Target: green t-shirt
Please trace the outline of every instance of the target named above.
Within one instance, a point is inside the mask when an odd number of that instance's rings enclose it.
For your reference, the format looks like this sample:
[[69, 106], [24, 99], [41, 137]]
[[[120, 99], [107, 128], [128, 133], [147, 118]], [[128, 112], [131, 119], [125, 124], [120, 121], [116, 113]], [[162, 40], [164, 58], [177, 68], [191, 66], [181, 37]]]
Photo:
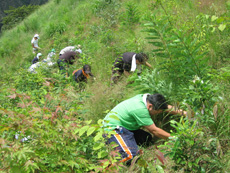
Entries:
[[104, 127], [108, 130], [112, 130], [116, 128], [117, 126], [121, 126], [129, 130], [136, 130], [143, 126], [147, 126], [153, 124], [153, 121], [146, 106], [145, 100], [143, 100], [143, 94], [139, 94], [134, 97], [131, 98], [122, 102], [115, 107], [108, 113], [104, 119], [103, 126]]

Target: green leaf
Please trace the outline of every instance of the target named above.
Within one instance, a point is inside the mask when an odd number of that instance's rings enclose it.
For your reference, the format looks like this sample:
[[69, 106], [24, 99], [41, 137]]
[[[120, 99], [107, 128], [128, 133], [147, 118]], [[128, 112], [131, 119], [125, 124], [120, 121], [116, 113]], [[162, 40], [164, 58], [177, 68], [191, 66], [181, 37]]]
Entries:
[[101, 126], [103, 125], [103, 120], [101, 119], [100, 118], [97, 122], [98, 125]]
[[221, 32], [222, 31], [226, 28], [226, 24], [220, 24], [218, 28]]
[[115, 115], [111, 115], [108, 117], [119, 121], [119, 118]]
[[164, 173], [164, 169], [159, 165], [156, 165], [157, 172], [160, 173]]
[[148, 42], [150, 43], [154, 45], [154, 46], [161, 47], [163, 46], [163, 43], [161, 42]]
[[70, 165], [72, 169], [78, 164], [74, 161], [72, 160], [70, 160], [69, 162], [68, 160], [68, 165]]
[[93, 127], [90, 127], [87, 131], [87, 136], [91, 135], [95, 130], [97, 128]]
[[195, 48], [194, 49], [191, 54], [193, 55], [199, 51], [201, 46], [203, 46], [203, 45], [202, 41], [201, 43], [197, 44]]
[[211, 20], [212, 22], [216, 20], [217, 18], [218, 20], [218, 17], [214, 15], [211, 17]]
[[104, 145], [104, 143], [97, 143], [93, 146], [93, 150], [97, 150], [101, 149]]
[[100, 151], [98, 154], [98, 158], [103, 158], [107, 156], [109, 154], [105, 151]]
[[89, 126], [86, 126], [82, 127], [79, 131], [79, 136], [81, 136], [88, 130]]
[[205, 15], [206, 19], [208, 19], [210, 15]]
[[98, 132], [94, 138], [94, 140], [95, 142], [103, 138], [102, 136], [102, 132]]

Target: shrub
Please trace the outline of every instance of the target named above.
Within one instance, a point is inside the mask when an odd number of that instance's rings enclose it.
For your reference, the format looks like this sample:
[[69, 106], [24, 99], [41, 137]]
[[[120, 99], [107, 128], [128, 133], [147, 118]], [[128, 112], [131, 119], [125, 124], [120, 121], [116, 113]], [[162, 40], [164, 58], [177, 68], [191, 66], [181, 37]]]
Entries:
[[55, 95], [46, 94], [44, 97], [44, 106], [38, 106], [36, 98], [34, 101], [30, 95], [20, 94], [14, 89], [12, 94], [8, 96], [7, 101], [12, 102], [12, 107], [9, 106], [5, 109], [2, 108], [0, 113], [1, 123], [0, 132], [1, 130], [0, 143], [1, 147], [0, 151], [1, 159], [0, 165], [2, 170], [13, 172], [34, 172], [38, 171], [47, 172], [67, 172], [71, 171], [84, 172], [95, 170], [96, 172], [104, 170], [108, 165], [117, 162], [117, 156], [114, 155], [114, 152], [110, 154], [110, 148], [106, 147], [104, 139], [102, 136], [104, 133], [100, 119], [97, 124], [91, 124], [91, 121], [85, 121], [84, 118], [79, 116], [80, 104], [80, 98], [74, 102], [78, 101], [78, 105], [68, 108], [69, 100], [66, 98], [69, 97], [62, 92], [62, 101], [57, 104], [55, 102]]
[[176, 171], [182, 170], [185, 172], [206, 172], [212, 170], [212, 171], [216, 170], [216, 171], [221, 169], [221, 166], [217, 164], [218, 162], [218, 155], [214, 154], [217, 147], [217, 143], [213, 142], [204, 142], [207, 141], [212, 141], [212, 139], [207, 139], [204, 135], [203, 131], [197, 127], [197, 121], [193, 121], [187, 120], [182, 117], [180, 121], [181, 122], [171, 121], [171, 125], [177, 130], [171, 134], [173, 136], [172, 139], [167, 142], [163, 145], [161, 147], [165, 148], [166, 156], [169, 156], [175, 162], [175, 166], [172, 167]]

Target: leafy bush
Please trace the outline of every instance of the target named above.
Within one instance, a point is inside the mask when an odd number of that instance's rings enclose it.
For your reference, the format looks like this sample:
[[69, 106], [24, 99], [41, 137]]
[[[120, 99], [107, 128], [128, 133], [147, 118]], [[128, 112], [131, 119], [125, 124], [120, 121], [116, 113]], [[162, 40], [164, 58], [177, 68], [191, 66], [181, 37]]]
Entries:
[[166, 17], [160, 20], [155, 17], [154, 21], [145, 25], [147, 27], [146, 31], [149, 35], [148, 39], [150, 44], [154, 45], [153, 53], [158, 59], [159, 70], [163, 71], [167, 75], [169, 79], [173, 80], [177, 84], [185, 83], [190, 80], [192, 76], [197, 75], [201, 77], [205, 75], [208, 67], [206, 66], [208, 58], [204, 56], [208, 53], [206, 51], [202, 51], [201, 48], [204, 45], [203, 40], [201, 41], [193, 37], [194, 33], [187, 28], [183, 28], [183, 30], [173, 28], [172, 22]]
[[[106, 168], [110, 164], [117, 162], [117, 156], [108, 154], [110, 153], [110, 149], [104, 145], [105, 142], [102, 136], [104, 133], [100, 119], [97, 124], [91, 124], [91, 121], [84, 121], [82, 117], [79, 116], [80, 105], [72, 107], [69, 110], [66, 106], [68, 101], [67, 96], [62, 94], [62, 102], [55, 106], [54, 97], [49, 94], [45, 95], [44, 98], [45, 106], [40, 106], [35, 102], [38, 100], [32, 100], [30, 95], [20, 94], [14, 89], [12, 94], [8, 96], [7, 102], [8, 101], [13, 103], [12, 107], [8, 106], [8, 108], [0, 110], [1, 125], [0, 130], [2, 132], [0, 137], [1, 145], [0, 156], [1, 154], [1, 161], [0, 165], [3, 170], [7, 170], [11, 172], [34, 172], [38, 171], [47, 172], [67, 172], [72, 171], [83, 172], [93, 170], [97, 172]], [[103, 165], [100, 164], [102, 161]]]
[[[175, 162], [175, 166], [172, 167], [176, 171], [182, 170], [185, 172], [204, 172], [212, 170], [212, 171], [221, 169], [221, 166], [217, 164], [218, 162], [218, 155], [214, 153], [217, 147], [215, 141], [211, 139], [206, 139], [202, 130], [197, 127], [197, 121], [191, 122], [187, 120], [182, 117], [180, 121], [181, 122], [171, 121], [171, 125], [177, 130], [171, 134], [173, 138], [160, 147], [167, 148], [171, 149], [165, 149], [166, 154]], [[206, 142], [204, 141], [212, 141], [214, 142]], [[213, 158], [213, 154], [215, 155]]]
[[219, 88], [217, 87], [208, 80], [203, 80], [201, 79], [197, 76], [195, 76], [193, 80], [189, 82], [189, 87], [185, 89], [184, 88], [185, 98], [184, 102], [192, 106], [195, 112], [196, 111], [202, 109], [202, 113], [205, 114], [205, 108], [209, 108], [214, 106], [214, 104], [218, 101], [217, 92]]

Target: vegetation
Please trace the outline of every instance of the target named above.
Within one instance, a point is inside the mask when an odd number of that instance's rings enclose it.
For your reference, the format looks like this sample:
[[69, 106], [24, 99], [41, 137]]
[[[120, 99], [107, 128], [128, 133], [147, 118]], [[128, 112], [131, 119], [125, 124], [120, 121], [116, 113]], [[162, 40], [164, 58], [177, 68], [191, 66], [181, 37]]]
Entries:
[[31, 13], [39, 7], [36, 5], [27, 5], [29, 6], [24, 5], [22, 6], [17, 8], [11, 7], [11, 9], [10, 10], [6, 10], [4, 11], [7, 15], [7, 16], [2, 18], [2, 22], [3, 26], [2, 26], [1, 30], [7, 30], [12, 28], [26, 17]]
[[[0, 56], [1, 60], [0, 71], [0, 117], [1, 121], [0, 130], [0, 171], [5, 172], [169, 172], [229, 172], [230, 168], [230, 135], [229, 97], [230, 65], [228, 57], [230, 50], [228, 45], [230, 32], [229, 28], [230, 2], [215, 0], [195, 0], [191, 1], [169, 0], [126, 0], [93, 0], [89, 1], [81, 0], [53, 0], [39, 8], [13, 28], [5, 30], [2, 34], [0, 40]], [[134, 95], [147, 92], [164, 94], [171, 104], [184, 109], [188, 112], [187, 118], [162, 114], [153, 118], [156, 125], [172, 133], [175, 137], [166, 141], [160, 139], [154, 144], [159, 147], [141, 148], [143, 154], [134, 159], [130, 167], [116, 162], [119, 156], [113, 149], [114, 145], [105, 145], [105, 140], [102, 135], [106, 134], [101, 127], [103, 118], [110, 109], [120, 102]], [[34, 56], [30, 42], [35, 32], [40, 35], [39, 44], [42, 54], [46, 55], [52, 48], [56, 48], [55, 62], [58, 58], [58, 52], [63, 48], [70, 45], [82, 45], [83, 54], [79, 60], [68, 69], [69, 77], [65, 77], [59, 73], [57, 65], [37, 69], [37, 74], [29, 73], [28, 69]], [[144, 68], [140, 79], [135, 72], [130, 78], [123, 77], [119, 83], [111, 88], [110, 84], [111, 68], [115, 58], [128, 51], [148, 53], [150, 58], [149, 62], [154, 66], [154, 71]], [[71, 76], [73, 71], [82, 67], [86, 63], [90, 64], [97, 80], [91, 81], [81, 90]]]

